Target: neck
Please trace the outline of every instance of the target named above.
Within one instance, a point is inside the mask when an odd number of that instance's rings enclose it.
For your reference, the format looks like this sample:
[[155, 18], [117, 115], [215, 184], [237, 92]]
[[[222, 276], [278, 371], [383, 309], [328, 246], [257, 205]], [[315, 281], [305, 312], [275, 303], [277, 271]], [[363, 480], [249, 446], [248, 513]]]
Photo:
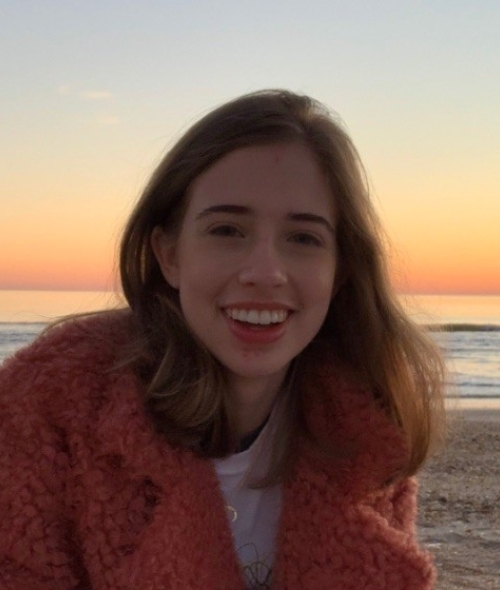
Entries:
[[241, 438], [255, 430], [264, 423], [271, 411], [274, 402], [282, 386], [286, 373], [286, 369], [278, 375], [261, 379], [257, 378], [248, 379], [234, 376], [231, 380], [231, 386], [237, 401], [237, 423], [238, 435]]

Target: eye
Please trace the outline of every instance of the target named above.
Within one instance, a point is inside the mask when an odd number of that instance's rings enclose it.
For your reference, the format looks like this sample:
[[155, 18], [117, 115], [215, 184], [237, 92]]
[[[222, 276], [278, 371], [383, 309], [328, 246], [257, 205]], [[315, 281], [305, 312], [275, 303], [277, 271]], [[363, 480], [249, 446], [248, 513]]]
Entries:
[[218, 224], [220, 225], [215, 225], [208, 228], [207, 233], [210, 235], [224, 237], [242, 237], [243, 235], [241, 231], [236, 227], [232, 225], [228, 224]]
[[323, 246], [323, 242], [316, 236], [310, 233], [306, 232], [297, 232], [291, 236], [290, 240], [300, 245], [311, 246], [316, 246], [318, 247]]

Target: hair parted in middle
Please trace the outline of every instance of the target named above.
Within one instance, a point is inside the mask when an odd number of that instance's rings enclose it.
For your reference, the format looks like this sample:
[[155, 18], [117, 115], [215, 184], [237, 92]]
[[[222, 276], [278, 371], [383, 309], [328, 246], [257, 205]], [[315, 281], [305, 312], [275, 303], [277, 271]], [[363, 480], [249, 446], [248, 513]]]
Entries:
[[[313, 344], [320, 342], [329, 348], [342, 366], [373, 394], [388, 414], [406, 433], [410, 450], [406, 474], [414, 473], [425, 458], [434, 440], [439, 438], [442, 413], [443, 366], [440, 357], [428, 336], [407, 318], [391, 288], [386, 260], [384, 235], [370, 200], [365, 174], [356, 149], [336, 117], [321, 103], [309, 97], [282, 90], [264, 90], [237, 98], [215, 109], [192, 126], [167, 154], [156, 169], [129, 219], [121, 242], [120, 269], [123, 291], [132, 311], [138, 331], [132, 360], [140, 367], [146, 390], [146, 403], [157, 427], [172, 443], [191, 448], [208, 456], [225, 456], [236, 448], [235, 414], [223, 367], [195, 337], [184, 320], [177, 292], [164, 279], [151, 245], [151, 236], [157, 225], [174, 236], [180, 231], [193, 180], [225, 155], [240, 148], [284, 142], [300, 142], [309, 148], [327, 179], [336, 211], [336, 242], [339, 264], [334, 295], [325, 321]], [[290, 403], [278, 436], [281, 448], [277, 451], [274, 472], [278, 476], [283, 475], [292, 441], [300, 428], [300, 393], [294, 370], [289, 375]], [[298, 355], [305, 371], [307, 355], [315, 349], [313, 345]]]

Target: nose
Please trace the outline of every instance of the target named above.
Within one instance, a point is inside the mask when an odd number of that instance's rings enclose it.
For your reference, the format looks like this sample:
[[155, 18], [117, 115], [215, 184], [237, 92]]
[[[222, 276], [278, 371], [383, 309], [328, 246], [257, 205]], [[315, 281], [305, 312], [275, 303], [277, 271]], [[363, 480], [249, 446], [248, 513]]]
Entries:
[[239, 275], [239, 282], [243, 285], [251, 285], [267, 287], [278, 287], [287, 283], [287, 274], [283, 257], [271, 240], [261, 240], [251, 248], [244, 260]]

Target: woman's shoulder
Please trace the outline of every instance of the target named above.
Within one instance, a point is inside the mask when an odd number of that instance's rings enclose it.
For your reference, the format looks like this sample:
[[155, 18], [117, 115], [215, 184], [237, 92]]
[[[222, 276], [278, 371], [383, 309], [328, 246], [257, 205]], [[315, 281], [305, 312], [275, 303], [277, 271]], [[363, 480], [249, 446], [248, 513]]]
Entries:
[[35, 341], [6, 360], [0, 371], [0, 405], [21, 407], [23, 403], [30, 406], [46, 406], [47, 411], [59, 405], [81, 404], [93, 392], [101, 391], [108, 383], [125, 375], [128, 371], [115, 369], [121, 348], [133, 335], [133, 324], [130, 312], [126, 310], [117, 310], [68, 318], [48, 328]]
[[342, 479], [338, 474], [344, 472], [348, 474], [346, 486], [367, 490], [380, 488], [383, 483], [391, 480], [401, 472], [407, 460], [408, 448], [404, 433], [396, 422], [371, 389], [333, 356], [326, 355], [312, 365], [307, 378], [303, 382], [302, 404], [307, 428], [320, 449], [326, 450], [331, 460], [321, 464], [334, 470], [336, 479]]
[[70, 316], [51, 325], [29, 345], [20, 350], [5, 362], [5, 369], [14, 364], [26, 363], [39, 365], [46, 363], [64, 364], [72, 360], [85, 360], [94, 357], [113, 355], [118, 344], [122, 344], [130, 338], [133, 332], [133, 325], [130, 311], [125, 309], [100, 312], [76, 316]]

